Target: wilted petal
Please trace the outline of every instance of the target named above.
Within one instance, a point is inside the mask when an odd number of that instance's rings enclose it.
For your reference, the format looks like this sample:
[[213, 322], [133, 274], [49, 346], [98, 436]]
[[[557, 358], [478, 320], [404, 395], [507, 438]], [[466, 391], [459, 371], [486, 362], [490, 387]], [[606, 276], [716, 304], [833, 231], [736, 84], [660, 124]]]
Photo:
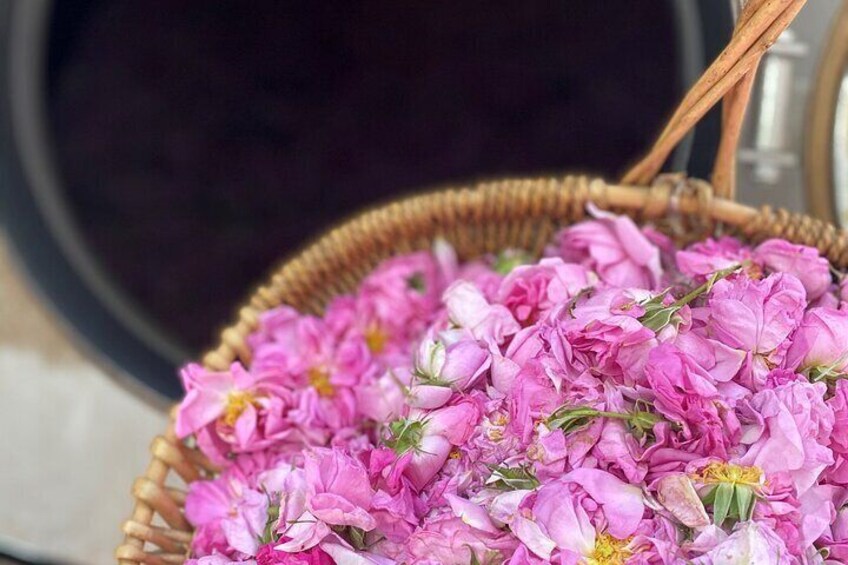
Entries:
[[544, 534], [537, 523], [519, 514], [515, 518], [510, 526], [512, 531], [519, 540], [526, 545], [529, 550], [539, 557], [550, 560], [552, 551], [556, 548], [555, 542], [550, 538]]
[[493, 524], [491, 519], [485, 509], [478, 505], [468, 500], [449, 493], [444, 496], [450, 505], [453, 513], [465, 523], [476, 529], [495, 534], [499, 533], [499, 529]]
[[688, 476], [682, 473], [673, 473], [661, 478], [657, 485], [657, 494], [659, 502], [677, 519], [686, 526], [692, 528], [700, 528], [709, 525], [710, 521], [703, 504]]

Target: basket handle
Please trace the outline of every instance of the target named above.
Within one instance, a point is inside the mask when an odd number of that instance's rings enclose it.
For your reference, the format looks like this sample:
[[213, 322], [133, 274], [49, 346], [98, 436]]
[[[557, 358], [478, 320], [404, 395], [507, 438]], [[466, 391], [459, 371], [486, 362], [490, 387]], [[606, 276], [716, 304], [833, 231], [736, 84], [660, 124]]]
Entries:
[[789, 25], [807, 0], [748, 0], [739, 17], [730, 42], [688, 92], [647, 154], [622, 177], [622, 184], [648, 185], [654, 180], [672, 151], [710, 109], [723, 97], [722, 132], [712, 174], [712, 182], [716, 196], [728, 199], [735, 198], [735, 179], [736, 151], [757, 68], [763, 55]]

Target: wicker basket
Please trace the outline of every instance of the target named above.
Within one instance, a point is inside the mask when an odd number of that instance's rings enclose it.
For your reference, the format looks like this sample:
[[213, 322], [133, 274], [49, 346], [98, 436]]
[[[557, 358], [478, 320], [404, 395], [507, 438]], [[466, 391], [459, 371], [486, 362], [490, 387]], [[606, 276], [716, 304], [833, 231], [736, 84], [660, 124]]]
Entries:
[[[360, 279], [383, 259], [400, 252], [428, 248], [438, 236], [452, 242], [463, 260], [512, 246], [539, 254], [558, 228], [583, 219], [587, 202], [632, 216], [639, 222], [651, 221], [679, 241], [695, 240], [723, 229], [751, 242], [775, 236], [818, 248], [839, 270], [848, 267], [848, 235], [823, 221], [766, 207], [758, 210], [733, 202], [735, 151], [756, 68], [763, 54], [802, 7], [806, 0], [748, 0], [730, 44], [691, 89], [647, 156], [628, 172], [619, 185], [575, 175], [558, 178], [513, 179], [439, 190], [411, 197], [366, 212], [333, 229], [277, 270], [268, 284], [259, 288], [240, 311], [236, 323], [222, 332], [219, 346], [205, 355], [202, 362], [211, 369], [224, 369], [237, 359], [248, 365], [252, 357], [245, 338], [256, 328], [259, 313], [284, 303], [306, 312], [319, 312], [332, 296], [354, 289]], [[172, 426], [151, 444], [152, 459], [144, 476], [135, 481], [132, 492], [136, 504], [131, 517], [123, 526], [125, 540], [115, 551], [119, 563], [156, 565], [184, 563], [193, 532], [183, 513], [185, 493], [179, 486], [215, 474], [215, 468], [200, 453], [177, 439]], [[656, 175], [674, 147], [712, 106], [723, 98], [723, 131], [711, 184], [677, 175]]]

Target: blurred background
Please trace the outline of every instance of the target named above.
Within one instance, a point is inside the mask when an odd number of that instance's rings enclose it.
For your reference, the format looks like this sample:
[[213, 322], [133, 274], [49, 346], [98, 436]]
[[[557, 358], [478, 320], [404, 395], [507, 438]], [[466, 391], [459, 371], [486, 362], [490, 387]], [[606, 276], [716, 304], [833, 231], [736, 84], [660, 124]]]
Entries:
[[[466, 2], [160, 0], [0, 0], [0, 461], [0, 563], [109, 563], [130, 505], [129, 486], [146, 465], [148, 440], [165, 428], [167, 406], [181, 393], [174, 369], [213, 343], [216, 331], [231, 318], [235, 307], [277, 262], [356, 209], [424, 187], [485, 177], [578, 171], [615, 178], [646, 149], [681, 95], [729, 38], [739, 0], [593, 0]], [[750, 204], [775, 203], [848, 225], [848, 6], [840, 0], [814, 0], [764, 60], [739, 155], [740, 198]], [[667, 168], [707, 176], [717, 137], [717, 116], [712, 115], [669, 161]]]

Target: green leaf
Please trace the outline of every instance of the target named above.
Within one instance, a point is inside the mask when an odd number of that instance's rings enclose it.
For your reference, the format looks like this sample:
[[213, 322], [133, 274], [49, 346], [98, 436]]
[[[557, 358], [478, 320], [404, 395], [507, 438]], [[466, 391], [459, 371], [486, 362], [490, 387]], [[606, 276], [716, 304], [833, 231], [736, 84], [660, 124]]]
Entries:
[[719, 527], [723, 524], [729, 513], [734, 493], [734, 486], [729, 483], [721, 483], [716, 487], [715, 499], [713, 505], [713, 513], [714, 523]]
[[470, 545], [466, 546], [468, 547], [470, 554], [471, 555], [469, 565], [481, 565], [479, 560], [476, 555], [475, 551], [472, 549]]
[[749, 486], [738, 484], [735, 487], [736, 510], [740, 521], [745, 521], [749, 520], [753, 509], [755, 499], [753, 490]]

